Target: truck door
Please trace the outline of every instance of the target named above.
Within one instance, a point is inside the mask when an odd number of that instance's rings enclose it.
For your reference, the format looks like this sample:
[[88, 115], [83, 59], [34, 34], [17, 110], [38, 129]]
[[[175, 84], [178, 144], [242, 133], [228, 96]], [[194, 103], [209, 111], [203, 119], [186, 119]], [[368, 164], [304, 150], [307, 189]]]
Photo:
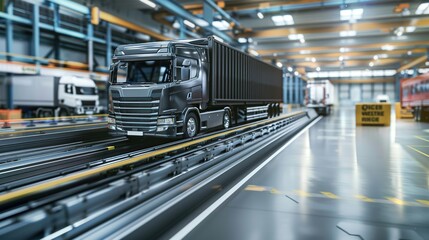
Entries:
[[187, 48], [177, 47], [176, 52], [177, 56], [175, 64], [175, 77], [178, 81], [180, 85], [181, 90], [184, 91], [184, 99], [186, 99], [187, 104], [199, 104], [202, 100], [202, 88], [200, 76], [200, 68], [199, 55], [195, 48]]

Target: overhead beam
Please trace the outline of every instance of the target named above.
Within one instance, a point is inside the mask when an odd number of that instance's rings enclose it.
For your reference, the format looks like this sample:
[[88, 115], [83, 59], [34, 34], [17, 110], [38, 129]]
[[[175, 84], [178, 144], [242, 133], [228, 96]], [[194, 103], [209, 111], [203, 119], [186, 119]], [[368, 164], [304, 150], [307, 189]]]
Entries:
[[110, 23], [113, 24], [124, 27], [128, 29], [148, 35], [155, 39], [160, 40], [170, 40], [171, 38], [165, 36], [152, 30], [143, 27], [128, 21], [126, 21], [120, 18], [108, 13], [103, 11], [99, 11], [99, 17], [100, 19]]
[[168, 0], [155, 0], [156, 3], [169, 11], [174, 14], [194, 23], [195, 24], [199, 27], [205, 30], [210, 32], [219, 37], [230, 43], [235, 43], [236, 41], [232, 37], [225, 33], [213, 27], [206, 21], [194, 15], [182, 7], [178, 4], [172, 1]]
[[392, 77], [388, 77], [390, 78], [364, 78], [366, 79], [360, 78], [334, 78], [336, 79], [331, 78], [330, 81], [335, 84], [350, 84], [369, 83], [392, 83], [394, 82], [394, 78]]
[[342, 31], [347, 31], [351, 30], [359, 32], [360, 31], [377, 31], [387, 33], [400, 26], [429, 27], [429, 18], [413, 18], [405, 20], [403, 19], [394, 18], [387, 22], [376, 22], [384, 20], [381, 17], [376, 19], [372, 19], [365, 22], [359, 22], [351, 24], [349, 21], [341, 21], [329, 23], [329, 26], [324, 26], [314, 27], [314, 24], [299, 25], [298, 26], [294, 25], [286, 26], [281, 28], [277, 27], [272, 29], [254, 30], [251, 32], [247, 32], [239, 34], [238, 33], [238, 37], [248, 37], [257, 38], [278, 37], [287, 36], [291, 34], [307, 34], [330, 33], [338, 33]]
[[428, 57], [429, 56], [425, 55], [423, 56], [422, 56], [404, 65], [397, 69], [397, 72], [400, 72], [407, 69], [410, 69], [420, 64], [425, 62], [428, 58]]
[[222, 17], [224, 19], [229, 22], [234, 24], [236, 27], [240, 27], [241, 26], [239, 22], [235, 19], [233, 18], [226, 12], [221, 8], [214, 2], [211, 0], [204, 0], [204, 3], [208, 4], [209, 6], [219, 13]]
[[[429, 39], [424, 41], [417, 41], [401, 42], [397, 42], [385, 41], [376, 43], [368, 44], [367, 43], [350, 45], [352, 44], [344, 44], [340, 46], [305, 46], [297, 47], [283, 48], [261, 49], [256, 49], [260, 55], [266, 55], [275, 53], [290, 52], [300, 52], [301, 50], [316, 51], [322, 51], [328, 49], [339, 49], [340, 47], [344, 47], [354, 49], [377, 48], [381, 49], [381, 45], [382, 46], [387, 44], [395, 47], [404, 46], [411, 46], [419, 48], [429, 45]], [[389, 54], [389, 51], [385, 51], [385, 53]]]
[[[332, 52], [326, 53], [327, 52], [302, 53], [298, 54], [294, 53], [281, 52], [277, 52], [275, 58], [272, 54], [268, 55], [262, 55], [262, 59], [284, 58], [291, 59], [301, 59], [311, 57], [315, 57], [316, 59], [321, 58], [334, 58], [338, 59], [339, 56], [349, 57], [372, 56], [384, 54], [393, 55], [400, 55], [407, 54], [408, 49], [396, 50], [389, 51], [387, 52], [383, 50], [373, 51], [375, 50], [369, 51], [364, 51], [360, 50], [344, 52], [345, 53], [339, 52], [339, 48], [336, 48], [336, 52]], [[412, 49], [412, 54], [417, 54], [426, 53], [426, 48], [418, 48], [416, 49]]]

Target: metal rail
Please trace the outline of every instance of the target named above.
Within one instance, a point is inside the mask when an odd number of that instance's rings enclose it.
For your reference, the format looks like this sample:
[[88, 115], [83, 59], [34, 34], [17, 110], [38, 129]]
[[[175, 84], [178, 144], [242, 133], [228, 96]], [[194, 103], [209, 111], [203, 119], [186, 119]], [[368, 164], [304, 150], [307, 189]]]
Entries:
[[257, 123], [249, 124], [239, 128], [215, 134], [172, 146], [151, 152], [119, 162], [114, 163], [85, 171], [69, 175], [62, 178], [49, 181], [25, 188], [7, 193], [0, 196], [0, 206], [16, 199], [33, 195], [64, 186], [73, 182], [80, 181], [103, 174], [109, 171], [117, 170], [130, 165], [135, 164], [148, 159], [186, 148], [215, 139], [226, 136], [230, 134], [260, 126], [287, 118], [302, 114], [303, 112], [294, 113], [279, 117], [258, 122]]
[[[104, 221], [125, 211], [135, 205], [159, 194], [167, 188], [209, 168], [246, 150], [246, 142], [251, 142], [250, 146], [258, 147], [261, 140], [267, 139], [271, 136], [283, 136], [309, 121], [305, 112], [302, 112], [251, 124], [226, 131], [179, 144], [180, 148], [174, 147], [163, 148], [151, 153], [145, 154], [95, 169], [101, 174], [113, 173], [113, 176], [95, 183], [79, 184], [73, 188], [74, 194], [64, 195], [60, 198], [56, 198], [56, 202], [45, 199], [39, 203], [33, 200], [31, 205], [26, 205], [18, 209], [34, 210], [28, 213], [15, 216], [21, 210], [15, 209], [1, 214], [0, 219], [6, 221], [15, 215], [14, 222], [19, 224], [13, 224], [6, 227], [0, 228], [0, 237], [8, 237], [23, 238], [34, 237], [46, 228], [46, 224], [52, 224], [51, 229], [58, 229], [65, 228], [49, 236], [48, 239], [60, 236], [65, 238], [74, 237]], [[42, 184], [36, 185], [36, 189], [32, 187], [12, 192], [17, 193], [26, 190], [20, 197], [25, 197], [28, 190], [37, 190], [33, 194], [42, 193], [40, 187], [53, 187], [52, 183], [66, 184], [58, 179]], [[138, 166], [137, 163], [142, 163], [148, 160], [150, 156], [157, 156], [159, 161]], [[44, 219], [33, 219], [37, 215], [46, 215], [45, 210], [52, 213]], [[77, 222], [75, 227], [67, 228], [67, 222], [72, 220]], [[73, 181], [82, 182], [75, 176], [83, 176], [79, 174], [73, 174]], [[177, 153], [181, 149], [187, 149], [195, 147], [188, 151]], [[24, 227], [30, 231], [19, 231], [19, 227]], [[43, 206], [43, 209], [37, 210], [36, 206]], [[52, 203], [51, 207], [45, 206], [48, 203]], [[127, 171], [121, 171], [125, 166]], [[64, 219], [59, 222], [54, 219]], [[3, 205], [8, 201], [2, 201]], [[110, 166], [109, 171], [105, 169]], [[44, 233], [49, 235], [49, 231]]]

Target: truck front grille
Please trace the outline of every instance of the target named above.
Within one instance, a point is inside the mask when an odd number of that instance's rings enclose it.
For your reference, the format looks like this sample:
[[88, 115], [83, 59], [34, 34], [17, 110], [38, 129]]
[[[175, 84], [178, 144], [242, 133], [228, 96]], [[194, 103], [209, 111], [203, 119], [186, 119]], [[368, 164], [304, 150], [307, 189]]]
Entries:
[[158, 113], [159, 109], [159, 99], [155, 100], [146, 98], [135, 98], [129, 99], [131, 98], [118, 97], [120, 98], [113, 98], [113, 105], [114, 111], [116, 118], [116, 124], [121, 127], [126, 131], [137, 131], [152, 132], [156, 131]]
[[94, 107], [96, 102], [97, 101], [89, 100], [82, 100], [82, 106], [85, 107]]

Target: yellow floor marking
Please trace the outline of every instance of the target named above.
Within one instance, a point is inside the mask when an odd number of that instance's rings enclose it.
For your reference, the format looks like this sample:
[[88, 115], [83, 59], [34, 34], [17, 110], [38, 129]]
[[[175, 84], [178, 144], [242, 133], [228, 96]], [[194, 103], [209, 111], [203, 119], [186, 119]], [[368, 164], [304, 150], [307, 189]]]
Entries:
[[369, 202], [375, 202], [375, 200], [367, 197], [363, 195], [355, 195], [356, 198], [362, 201]]
[[389, 197], [386, 198], [386, 199], [395, 204], [400, 205], [405, 205], [407, 204], [406, 201], [401, 200], [401, 199]]
[[340, 198], [336, 195], [330, 192], [319, 192], [321, 193], [325, 196], [332, 199], [337, 199]]
[[311, 195], [307, 192], [300, 190], [295, 190], [296, 193], [301, 196], [306, 197], [307, 197]]
[[427, 200], [416, 200], [418, 203], [429, 206], [429, 201]]
[[284, 194], [282, 192], [274, 188], [273, 188], [269, 191], [273, 194]]
[[424, 141], [429, 142], [429, 140], [428, 140], [424, 138], [419, 136], [414, 136], [417, 138]]
[[244, 189], [247, 191], [256, 191], [260, 192], [268, 190], [265, 188], [266, 187], [253, 185], [249, 185]]
[[115, 146], [108, 146], [107, 149], [108, 150], [110, 151], [115, 149]]
[[419, 153], [427, 157], [429, 157], [429, 155], [415, 148], [408, 145], [408, 147], [417, 152], [418, 153]]

